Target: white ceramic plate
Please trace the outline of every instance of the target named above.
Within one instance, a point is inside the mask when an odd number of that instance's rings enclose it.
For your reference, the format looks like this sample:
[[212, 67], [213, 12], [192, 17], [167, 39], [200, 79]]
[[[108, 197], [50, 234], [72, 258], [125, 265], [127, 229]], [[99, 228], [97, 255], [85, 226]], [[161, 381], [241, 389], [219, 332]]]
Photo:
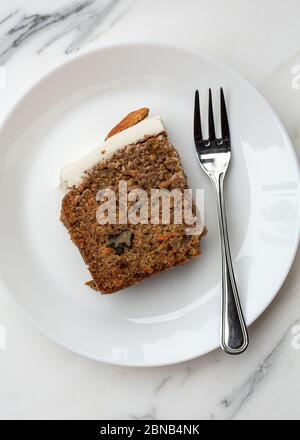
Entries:
[[[278, 291], [288, 273], [297, 248], [299, 235], [299, 177], [298, 166], [292, 146], [279, 120], [264, 99], [244, 80], [226, 67], [205, 56], [182, 49], [150, 44], [132, 44], [102, 49], [79, 56], [50, 73], [40, 81], [21, 99], [7, 119], [0, 133], [1, 199], [0, 234], [0, 273], [3, 283], [24, 313], [38, 328], [52, 339], [75, 352], [98, 360], [116, 364], [142, 366], [170, 364], [194, 358], [219, 346], [220, 284], [220, 257], [215, 206], [209, 183], [196, 162], [192, 134], [193, 102], [194, 89], [199, 88], [206, 107], [208, 87], [212, 87], [217, 92], [220, 85], [225, 88], [231, 128], [233, 157], [226, 184], [227, 211], [233, 256], [241, 299], [247, 323], [251, 324], [267, 307]], [[202, 258], [113, 296], [97, 295], [83, 284], [90, 279], [77, 250], [70, 242], [67, 232], [59, 221], [61, 194], [56, 188], [61, 165], [80, 157], [96, 145], [116, 122], [129, 111], [142, 106], [150, 106], [152, 115], [161, 114], [171, 140], [178, 150], [191, 186], [205, 189], [205, 221], [210, 233], [202, 243]]]

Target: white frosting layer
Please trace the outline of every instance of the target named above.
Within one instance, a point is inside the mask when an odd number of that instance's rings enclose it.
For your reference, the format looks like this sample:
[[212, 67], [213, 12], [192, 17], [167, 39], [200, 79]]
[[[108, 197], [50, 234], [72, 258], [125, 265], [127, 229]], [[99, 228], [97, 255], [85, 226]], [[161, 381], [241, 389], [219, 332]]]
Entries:
[[148, 137], [155, 136], [164, 131], [164, 127], [160, 118], [156, 117], [157, 118], [147, 118], [135, 125], [126, 129], [104, 141], [93, 150], [79, 160], [62, 167], [60, 175], [60, 188], [64, 190], [78, 185], [86, 172], [99, 162], [99, 161], [109, 159], [116, 151], [129, 145], [137, 143]]

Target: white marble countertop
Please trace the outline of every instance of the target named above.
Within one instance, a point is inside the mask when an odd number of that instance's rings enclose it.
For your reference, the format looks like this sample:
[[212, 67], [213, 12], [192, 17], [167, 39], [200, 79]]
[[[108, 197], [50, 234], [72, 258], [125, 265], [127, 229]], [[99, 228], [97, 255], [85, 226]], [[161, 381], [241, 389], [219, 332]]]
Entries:
[[[74, 354], [56, 345], [32, 327], [14, 307], [6, 296], [0, 292], [0, 324], [2, 329], [0, 356], [0, 419], [14, 418], [179, 419], [263, 419], [300, 418], [300, 278], [299, 269], [300, 257], [299, 253], [284, 285], [273, 303], [250, 329], [252, 343], [248, 351], [239, 358], [228, 357], [218, 350], [201, 358], [177, 366], [149, 369], [122, 368], [94, 362]], [[299, 115], [300, 111], [300, 4], [298, 0], [53, 0], [41, 2], [31, 0], [11, 0], [0, 5], [0, 66], [0, 109], [1, 121], [19, 97], [35, 81], [61, 62], [79, 53], [109, 44], [127, 41], [156, 41], [181, 45], [206, 53], [226, 63], [252, 82], [269, 101], [285, 124], [299, 157], [300, 151]]]

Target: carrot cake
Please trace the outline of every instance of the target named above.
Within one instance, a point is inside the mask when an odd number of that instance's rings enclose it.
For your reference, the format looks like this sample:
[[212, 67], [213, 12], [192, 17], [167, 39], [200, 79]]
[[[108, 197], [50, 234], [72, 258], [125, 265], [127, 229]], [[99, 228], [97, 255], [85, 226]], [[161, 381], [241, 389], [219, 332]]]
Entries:
[[[162, 198], [175, 190], [182, 195], [188, 188], [187, 181], [183, 171], [178, 153], [169, 142], [161, 119], [148, 117], [148, 108], [143, 108], [130, 113], [110, 131], [104, 142], [80, 160], [65, 166], [61, 171], [60, 186], [65, 192], [62, 202], [61, 220], [67, 229], [71, 239], [78, 248], [93, 280], [87, 283], [90, 287], [105, 294], [110, 294], [137, 283], [166, 270], [187, 262], [200, 254], [199, 242], [206, 229], [201, 225], [192, 233], [186, 233], [191, 224], [183, 214], [188, 204], [175, 197], [169, 197], [168, 213], [163, 213]], [[195, 203], [191, 201], [191, 212], [197, 217]], [[126, 191], [121, 194], [120, 188]], [[177, 220], [181, 213], [181, 221]]]

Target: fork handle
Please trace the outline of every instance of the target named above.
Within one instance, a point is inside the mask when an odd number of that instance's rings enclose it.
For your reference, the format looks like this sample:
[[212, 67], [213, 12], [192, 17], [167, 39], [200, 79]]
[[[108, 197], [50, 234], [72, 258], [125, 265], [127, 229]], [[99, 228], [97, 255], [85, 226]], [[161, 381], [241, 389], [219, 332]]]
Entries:
[[221, 327], [221, 346], [224, 351], [229, 354], [235, 355], [243, 353], [246, 349], [249, 342], [247, 330], [240, 302], [234, 274], [231, 256], [228, 234], [224, 196], [224, 179], [225, 173], [221, 173], [218, 178], [210, 176], [216, 193], [218, 213], [219, 229], [221, 245], [222, 267], [222, 286]]

